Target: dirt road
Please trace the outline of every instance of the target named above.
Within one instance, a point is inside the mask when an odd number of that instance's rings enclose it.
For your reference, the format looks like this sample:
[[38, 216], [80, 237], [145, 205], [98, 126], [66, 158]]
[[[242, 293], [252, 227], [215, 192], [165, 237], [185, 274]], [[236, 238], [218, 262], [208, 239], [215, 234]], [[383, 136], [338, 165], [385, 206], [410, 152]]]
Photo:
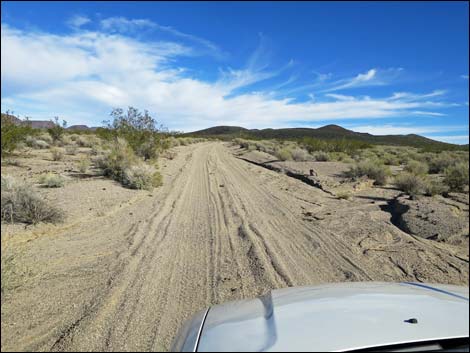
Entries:
[[298, 181], [235, 158], [228, 147], [220, 143], [204, 143], [182, 149], [178, 156], [163, 169], [165, 184], [161, 189], [115, 208], [107, 215], [58, 229], [24, 245], [23, 257], [30, 265], [32, 278], [13, 295], [2, 297], [2, 350], [95, 350], [99, 351], [134, 350], [167, 350], [177, 330], [184, 320], [199, 310], [211, 305], [229, 300], [253, 297], [273, 288], [341, 281], [378, 280], [392, 281], [407, 280], [450, 283], [468, 283], [468, 259], [456, 254], [451, 247], [435, 242], [416, 239], [402, 232], [392, 225], [386, 212], [371, 210], [368, 204], [359, 207], [351, 215], [351, 204]]

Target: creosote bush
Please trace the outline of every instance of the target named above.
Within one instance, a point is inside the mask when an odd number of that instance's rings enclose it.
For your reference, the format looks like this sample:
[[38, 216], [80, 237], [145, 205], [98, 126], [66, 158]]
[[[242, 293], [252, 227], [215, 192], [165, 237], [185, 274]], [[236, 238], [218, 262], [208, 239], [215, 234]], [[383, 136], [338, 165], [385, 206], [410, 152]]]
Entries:
[[22, 223], [33, 224], [41, 222], [54, 223], [62, 221], [64, 217], [63, 212], [57, 208], [51, 205], [33, 189], [31, 185], [16, 180], [7, 176], [1, 176], [1, 218], [2, 222]]

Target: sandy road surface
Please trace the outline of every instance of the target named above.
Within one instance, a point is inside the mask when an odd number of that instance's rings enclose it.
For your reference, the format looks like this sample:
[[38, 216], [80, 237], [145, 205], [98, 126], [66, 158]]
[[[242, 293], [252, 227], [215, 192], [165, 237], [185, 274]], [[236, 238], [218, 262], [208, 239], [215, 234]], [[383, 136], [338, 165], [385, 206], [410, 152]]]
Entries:
[[[429, 282], [468, 283], [468, 258], [453, 255], [452, 248], [435, 242], [416, 239], [396, 229], [385, 212], [369, 212], [366, 205], [351, 216], [347, 201], [335, 199], [326, 193], [283, 175], [277, 174], [235, 158], [228, 148], [220, 143], [207, 143], [188, 147], [164, 170], [165, 185], [155, 192], [116, 209], [108, 215], [60, 230], [50, 236], [36, 239], [25, 251], [25, 258], [38, 270], [30, 281], [12, 296], [2, 299], [2, 350], [90, 350], [105, 351], [128, 350], [168, 350], [176, 331], [185, 319], [204, 307], [228, 300], [253, 297], [273, 288], [349, 280], [421, 280]], [[331, 222], [316, 222], [312, 215], [321, 220], [333, 214]], [[374, 228], [367, 228], [367, 223], [374, 224]]]

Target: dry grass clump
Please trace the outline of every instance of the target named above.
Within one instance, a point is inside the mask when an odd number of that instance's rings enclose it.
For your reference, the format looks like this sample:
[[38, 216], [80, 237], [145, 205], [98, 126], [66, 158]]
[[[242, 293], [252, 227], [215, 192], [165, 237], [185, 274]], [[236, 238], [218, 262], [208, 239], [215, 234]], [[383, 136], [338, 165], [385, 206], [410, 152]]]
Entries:
[[77, 164], [77, 168], [81, 174], [86, 173], [90, 165], [91, 164], [89, 159], [85, 157], [84, 157], [80, 159]]
[[307, 161], [311, 159], [311, 157], [309, 153], [305, 149], [299, 148], [295, 148], [291, 151], [292, 157], [295, 161]]
[[313, 156], [315, 160], [321, 162], [325, 162], [330, 160], [330, 156], [329, 153], [322, 151], [316, 151], [318, 152], [314, 152]]
[[64, 217], [63, 212], [50, 204], [32, 188], [32, 186], [23, 182], [19, 182], [8, 176], [1, 176], [1, 218], [2, 222], [17, 222], [31, 224], [35, 224], [41, 222], [54, 223], [62, 221]]
[[48, 174], [41, 175], [38, 180], [39, 183], [44, 187], [52, 188], [56, 188], [63, 187], [65, 183], [65, 179], [61, 176], [57, 174], [50, 173], [46, 173]]
[[276, 150], [275, 155], [279, 160], [284, 161], [288, 161], [293, 159], [292, 153], [290, 148], [286, 147], [283, 147]]
[[351, 192], [347, 191], [338, 191], [340, 192], [336, 193], [336, 197], [340, 199], [350, 200], [349, 199], [351, 198], [352, 194]]
[[78, 146], [74, 144], [73, 144], [65, 147], [65, 153], [68, 155], [76, 155], [78, 151]]
[[55, 147], [50, 150], [51, 152], [53, 162], [54, 161], [61, 161], [64, 157], [64, 153], [62, 149]]

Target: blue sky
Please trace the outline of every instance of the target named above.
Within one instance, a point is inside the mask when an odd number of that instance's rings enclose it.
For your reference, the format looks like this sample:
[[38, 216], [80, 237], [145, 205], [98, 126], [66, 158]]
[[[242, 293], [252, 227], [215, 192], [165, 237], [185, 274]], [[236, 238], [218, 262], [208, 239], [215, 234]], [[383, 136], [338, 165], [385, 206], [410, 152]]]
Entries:
[[316, 127], [334, 123], [353, 130], [378, 134], [400, 134], [415, 133], [451, 143], [468, 143], [469, 86], [469, 29], [468, 2], [356, 2], [311, 2], [85, 2], [2, 2], [1, 35], [1, 108], [34, 119], [49, 119], [57, 115], [74, 124], [98, 125], [108, 117], [112, 107], [133, 106], [148, 110], [172, 130], [189, 131], [217, 125], [237, 125], [249, 128]]

